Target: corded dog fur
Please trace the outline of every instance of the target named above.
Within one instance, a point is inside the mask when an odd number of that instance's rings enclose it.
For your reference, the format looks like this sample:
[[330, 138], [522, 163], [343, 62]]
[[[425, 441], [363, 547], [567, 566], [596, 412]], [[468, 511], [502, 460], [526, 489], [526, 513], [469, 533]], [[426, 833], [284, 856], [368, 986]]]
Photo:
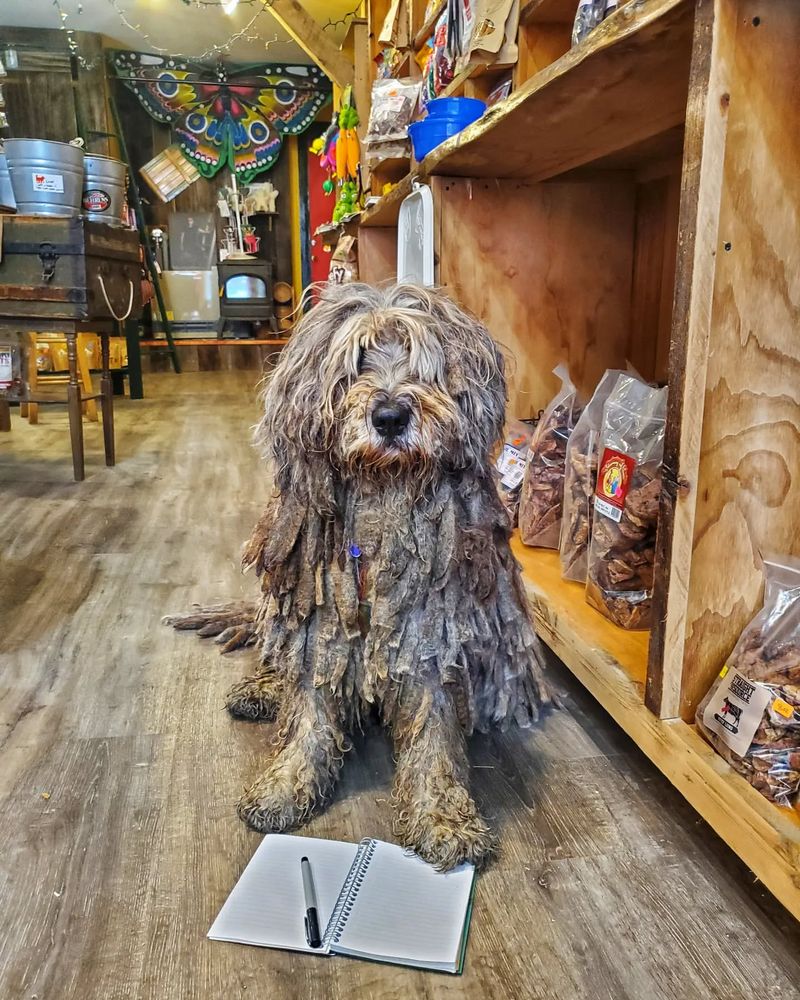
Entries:
[[502, 357], [487, 330], [440, 292], [404, 285], [378, 289], [362, 284], [325, 287], [320, 300], [302, 319], [268, 383], [257, 437], [273, 473], [275, 490], [245, 549], [243, 562], [260, 576], [261, 594], [256, 607], [225, 605], [166, 620], [178, 628], [196, 628], [230, 648], [256, 642], [260, 652], [260, 671], [233, 687], [227, 702], [232, 714], [250, 719], [278, 718], [278, 737], [263, 771], [239, 802], [239, 815], [259, 832], [280, 831], [301, 824], [331, 795], [351, 732], [374, 706], [393, 736], [397, 765], [394, 793], [397, 838], [439, 868], [448, 869], [465, 860], [483, 863], [494, 849], [494, 837], [470, 796], [465, 736], [473, 731], [533, 722], [549, 698], [542, 679], [538, 642], [531, 625], [518, 569], [509, 548], [509, 524], [494, 484], [491, 453], [503, 430], [506, 390]]

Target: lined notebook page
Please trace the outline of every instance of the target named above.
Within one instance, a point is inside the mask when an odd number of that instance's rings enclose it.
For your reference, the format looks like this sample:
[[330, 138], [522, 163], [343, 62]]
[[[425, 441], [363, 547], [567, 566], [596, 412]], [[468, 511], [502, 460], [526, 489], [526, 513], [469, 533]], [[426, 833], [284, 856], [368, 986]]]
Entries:
[[277, 834], [265, 836], [222, 908], [208, 933], [209, 938], [261, 946], [322, 953], [322, 949], [311, 949], [306, 943], [304, 923], [305, 909], [300, 866], [300, 858], [306, 855], [310, 859], [316, 891], [321, 929], [325, 929], [356, 853], [357, 844]]
[[440, 873], [414, 855], [407, 855], [402, 847], [376, 841], [376, 848], [339, 940], [331, 947], [334, 952], [399, 962], [404, 964], [457, 969], [475, 871], [472, 865], [464, 864], [450, 872]]

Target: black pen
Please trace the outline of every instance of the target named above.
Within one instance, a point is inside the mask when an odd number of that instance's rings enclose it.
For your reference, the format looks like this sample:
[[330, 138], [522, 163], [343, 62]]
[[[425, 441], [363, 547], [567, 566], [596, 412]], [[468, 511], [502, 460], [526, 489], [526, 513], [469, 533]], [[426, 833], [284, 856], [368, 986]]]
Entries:
[[316, 895], [310, 863], [308, 858], [304, 856], [300, 861], [305, 905], [305, 932], [308, 945], [312, 948], [319, 948], [322, 943], [319, 925]]

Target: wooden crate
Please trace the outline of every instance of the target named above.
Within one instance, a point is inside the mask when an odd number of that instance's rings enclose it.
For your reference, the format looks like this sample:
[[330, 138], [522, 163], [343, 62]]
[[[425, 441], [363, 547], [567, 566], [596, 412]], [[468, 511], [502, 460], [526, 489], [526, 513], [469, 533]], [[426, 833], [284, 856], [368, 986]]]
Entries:
[[15, 216], [4, 218], [2, 229], [2, 257], [0, 261], [0, 317], [30, 317], [72, 320], [102, 320], [124, 315], [129, 310], [136, 317], [141, 307], [141, 269], [139, 261], [139, 240], [136, 231], [81, 219]]
[[371, 282], [394, 276], [398, 208], [415, 180], [429, 183], [435, 200], [437, 281], [484, 320], [510, 354], [510, 415], [528, 416], [544, 406], [558, 386], [550, 370], [565, 360], [579, 388], [590, 393], [603, 369], [632, 363], [646, 378], [669, 383], [670, 395], [654, 599], [656, 624], [651, 635], [624, 633], [585, 604], [581, 586], [561, 580], [556, 554], [517, 546], [540, 633], [634, 740], [783, 903], [800, 918], [800, 812], [775, 807], [729, 767], [695, 732], [693, 712], [761, 599], [761, 552], [800, 554], [800, 347], [796, 326], [800, 308], [800, 111], [800, 6], [792, 0], [644, 0], [626, 5], [577, 47], [564, 51], [564, 5], [554, 0], [525, 3], [520, 59], [528, 66], [510, 97], [432, 153], [360, 219], [360, 273]]

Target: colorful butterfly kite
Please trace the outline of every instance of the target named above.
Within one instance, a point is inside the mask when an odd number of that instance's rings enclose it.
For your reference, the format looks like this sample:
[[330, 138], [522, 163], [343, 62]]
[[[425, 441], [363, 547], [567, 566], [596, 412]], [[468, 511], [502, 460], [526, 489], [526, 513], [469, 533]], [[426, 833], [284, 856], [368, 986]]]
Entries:
[[316, 66], [261, 66], [259, 74], [228, 72], [221, 66], [216, 70], [168, 58], [116, 50], [111, 57], [115, 70], [154, 119], [172, 125], [182, 152], [203, 176], [210, 177], [226, 166], [230, 167], [241, 181], [248, 182], [257, 174], [270, 168], [279, 156], [283, 134], [300, 134], [310, 125], [330, 96], [330, 83]]

